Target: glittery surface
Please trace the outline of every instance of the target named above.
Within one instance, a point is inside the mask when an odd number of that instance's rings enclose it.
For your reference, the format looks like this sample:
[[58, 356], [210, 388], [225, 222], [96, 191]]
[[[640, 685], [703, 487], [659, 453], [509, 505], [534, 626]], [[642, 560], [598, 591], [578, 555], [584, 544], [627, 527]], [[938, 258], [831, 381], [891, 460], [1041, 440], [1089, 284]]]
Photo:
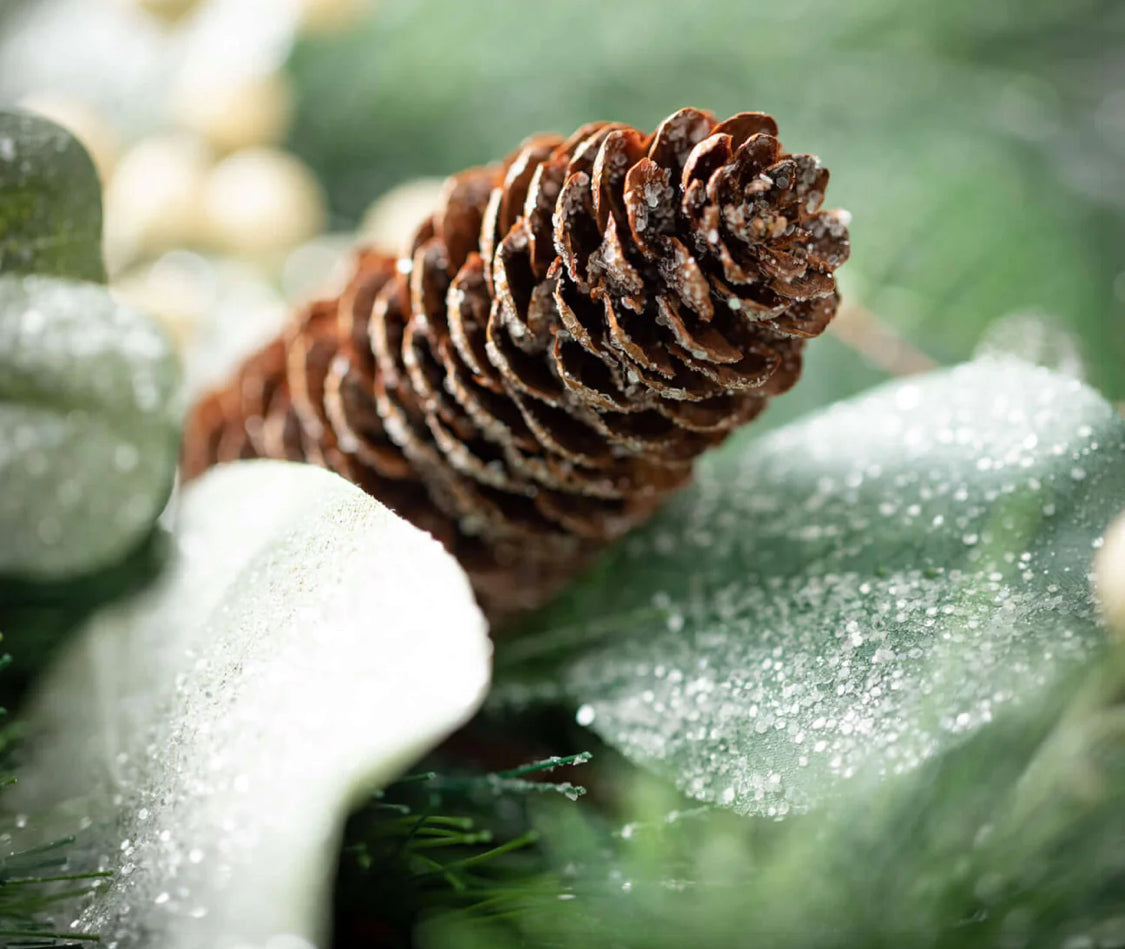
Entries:
[[179, 513], [174, 564], [158, 586], [136, 600], [99, 614], [48, 676], [29, 716], [37, 757], [21, 773], [17, 804], [33, 814], [84, 814], [84, 837], [113, 877], [107, 890], [76, 910], [73, 931], [100, 935], [105, 949], [158, 946], [162, 949], [297, 949], [324, 943], [331, 884], [345, 811], [362, 794], [389, 780], [474, 711], [489, 681], [490, 644], [464, 574], [438, 544], [338, 477], [317, 468], [273, 462], [246, 462], [218, 468], [185, 491]]
[[644, 530], [626, 540], [540, 622], [540, 629], [500, 656], [505, 669], [495, 704], [563, 699], [577, 705], [577, 720], [633, 759], [667, 775], [689, 794], [749, 813], [779, 816], [807, 808], [840, 791], [846, 780], [905, 771], [969, 736], [1014, 701], [1033, 701], [1039, 690], [1094, 653], [1104, 640], [1089, 593], [1088, 568], [1107, 523], [1125, 503], [1125, 425], [1106, 402], [1076, 381], [1015, 361], [983, 361], [895, 383], [705, 461], [695, 486]]
[[0, 276], [0, 572], [37, 577], [56, 577], [115, 563], [147, 534], [169, 495], [175, 471], [181, 410], [178, 368], [170, 341], [153, 323], [137, 311], [118, 306], [101, 286], [48, 277]]

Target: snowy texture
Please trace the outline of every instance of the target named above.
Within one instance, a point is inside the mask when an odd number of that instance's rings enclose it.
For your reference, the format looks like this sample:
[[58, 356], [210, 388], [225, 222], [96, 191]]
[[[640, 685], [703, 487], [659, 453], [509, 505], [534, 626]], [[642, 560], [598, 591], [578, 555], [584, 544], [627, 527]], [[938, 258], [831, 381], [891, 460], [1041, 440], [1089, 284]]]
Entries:
[[0, 275], [35, 272], [86, 280], [104, 280], [105, 272], [101, 254], [102, 208], [99, 178], [89, 155], [70, 133], [39, 117], [0, 110]]
[[106, 947], [160, 946], [164, 949], [257, 949], [323, 945], [341, 829], [348, 806], [398, 774], [475, 711], [489, 680], [490, 648], [486, 628], [463, 573], [441, 546], [341, 479], [317, 468], [273, 462], [246, 462], [220, 467], [189, 487], [182, 498], [174, 564], [156, 588], [95, 618], [49, 675], [30, 713], [33, 749], [44, 749], [21, 775], [21, 805], [35, 813], [79, 813], [94, 818], [85, 834], [114, 878], [74, 919], [74, 931], [99, 934]]
[[1106, 402], [1076, 381], [1015, 361], [986, 360], [891, 385], [706, 460], [695, 485], [642, 531], [625, 541], [535, 627], [546, 630], [511, 644], [497, 703], [564, 699], [578, 704], [577, 719], [633, 759], [669, 777], [691, 795], [745, 812], [782, 816], [841, 792], [843, 781], [906, 771], [965, 739], [1010, 703], [1029, 700], [1099, 649], [1103, 641], [1087, 582], [1090, 562], [1106, 525], [1125, 501], [1125, 425]]
[[178, 369], [170, 342], [153, 323], [137, 311], [118, 306], [102, 287], [50, 277], [0, 276], [0, 573], [39, 579], [59, 578], [114, 564], [149, 533], [171, 490], [177, 460], [181, 411]]

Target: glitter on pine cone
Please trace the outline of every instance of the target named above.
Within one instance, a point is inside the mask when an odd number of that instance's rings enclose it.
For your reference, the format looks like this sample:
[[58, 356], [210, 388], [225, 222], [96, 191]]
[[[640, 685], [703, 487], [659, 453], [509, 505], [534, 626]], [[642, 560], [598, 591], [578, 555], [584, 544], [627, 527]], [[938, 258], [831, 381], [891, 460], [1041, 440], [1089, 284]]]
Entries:
[[822, 333], [839, 306], [833, 271], [848, 257], [847, 213], [821, 210], [829, 174], [814, 156], [784, 154], [771, 116], [745, 112], [719, 123], [707, 112], [685, 108], [666, 119], [652, 136], [617, 123], [590, 123], [568, 138], [533, 136], [501, 164], [461, 172], [447, 181], [437, 212], [420, 226], [402, 259], [360, 250], [353, 277], [341, 297], [305, 306], [283, 336], [248, 360], [228, 385], [202, 399], [189, 418], [182, 465], [188, 478], [221, 461], [253, 457], [303, 460], [326, 466], [359, 485], [447, 546], [468, 572], [484, 609], [496, 620], [541, 604], [600, 547], [642, 522], [690, 477], [692, 462], [797, 382], [805, 339]]

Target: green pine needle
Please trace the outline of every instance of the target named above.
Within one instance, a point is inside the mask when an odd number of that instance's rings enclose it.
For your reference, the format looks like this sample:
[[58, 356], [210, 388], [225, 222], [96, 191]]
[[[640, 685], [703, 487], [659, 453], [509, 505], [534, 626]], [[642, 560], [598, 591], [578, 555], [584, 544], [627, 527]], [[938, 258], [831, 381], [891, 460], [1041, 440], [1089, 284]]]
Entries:
[[[111, 875], [103, 872], [74, 872], [69, 851], [75, 843], [74, 837], [60, 838], [44, 845], [18, 850], [7, 850], [6, 846], [26, 822], [26, 818], [5, 813], [0, 819], [0, 943], [10, 949], [48, 949], [97, 942], [97, 937], [58, 932], [50, 912], [62, 903], [84, 896]], [[9, 771], [11, 752], [19, 736], [16, 726], [9, 724], [0, 730], [0, 794], [17, 782], [17, 776]], [[0, 656], [0, 671], [10, 665], [11, 656]], [[0, 718], [6, 717], [6, 710], [0, 707]]]
[[[586, 789], [568, 782], [535, 781], [534, 777], [562, 767], [586, 764], [589, 753], [538, 760], [508, 771], [477, 775], [426, 772], [406, 776], [376, 796], [350, 820], [337, 883], [337, 942], [341, 945], [361, 944], [376, 929], [388, 945], [409, 945], [409, 934], [424, 917], [453, 911], [500, 920], [516, 916], [546, 900], [557, 900], [565, 888], [552, 874], [544, 874], [539, 832], [528, 827], [523, 808], [529, 798], [546, 793], [576, 800]], [[498, 817], [500, 798], [513, 805], [514, 816], [507, 820]]]

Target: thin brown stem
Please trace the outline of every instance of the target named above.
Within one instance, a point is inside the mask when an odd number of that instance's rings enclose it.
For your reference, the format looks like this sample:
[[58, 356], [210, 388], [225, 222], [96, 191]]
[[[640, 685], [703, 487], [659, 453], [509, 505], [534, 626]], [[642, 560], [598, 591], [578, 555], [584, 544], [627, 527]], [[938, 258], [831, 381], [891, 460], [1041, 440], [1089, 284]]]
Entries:
[[928, 355], [917, 349], [888, 324], [860, 304], [844, 303], [829, 328], [841, 341], [852, 348], [867, 361], [893, 375], [909, 375], [929, 371], [938, 367], [938, 363]]

